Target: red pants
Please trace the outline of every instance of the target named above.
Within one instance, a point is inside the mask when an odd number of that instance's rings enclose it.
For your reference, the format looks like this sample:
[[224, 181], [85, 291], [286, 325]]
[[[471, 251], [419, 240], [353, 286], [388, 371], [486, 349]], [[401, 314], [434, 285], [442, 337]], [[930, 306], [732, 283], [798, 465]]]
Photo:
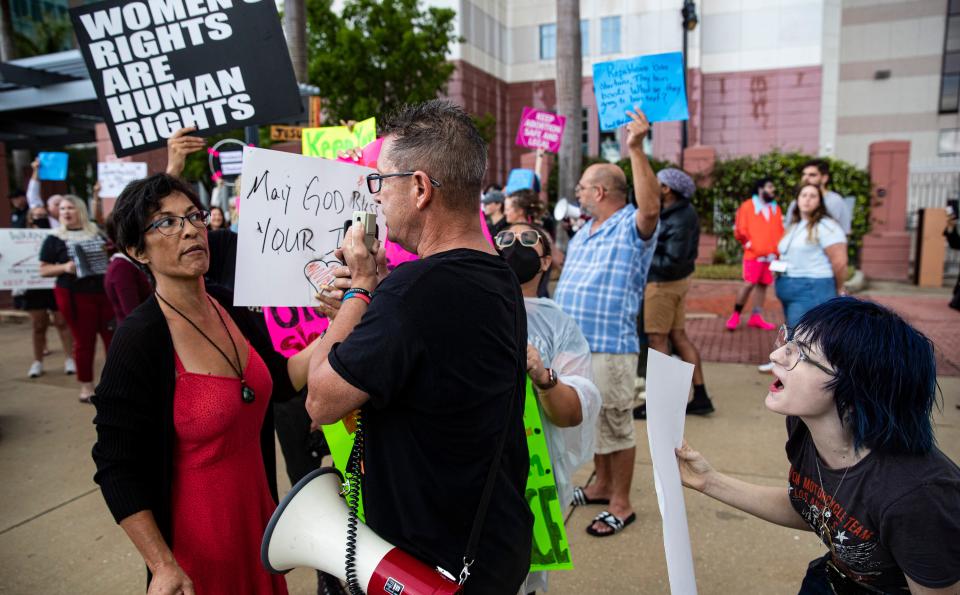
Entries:
[[64, 316], [74, 338], [74, 357], [76, 361], [78, 381], [82, 383], [94, 381], [93, 366], [96, 347], [96, 335], [100, 335], [106, 351], [112, 338], [112, 332], [109, 328], [109, 323], [114, 317], [113, 310], [105, 293], [77, 293], [56, 286], [54, 292], [59, 310]]

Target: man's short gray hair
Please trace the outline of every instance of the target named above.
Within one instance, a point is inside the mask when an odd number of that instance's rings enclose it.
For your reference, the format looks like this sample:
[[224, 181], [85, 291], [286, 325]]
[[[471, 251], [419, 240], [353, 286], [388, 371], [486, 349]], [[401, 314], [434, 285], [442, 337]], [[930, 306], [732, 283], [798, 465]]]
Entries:
[[393, 137], [390, 157], [398, 168], [405, 171], [422, 170], [441, 183], [441, 193], [448, 208], [455, 210], [478, 210], [482, 184], [486, 169], [487, 147], [471, 118], [464, 109], [449, 101], [437, 99], [418, 104], [404, 106], [388, 116], [380, 123], [378, 136], [384, 137], [389, 135]]

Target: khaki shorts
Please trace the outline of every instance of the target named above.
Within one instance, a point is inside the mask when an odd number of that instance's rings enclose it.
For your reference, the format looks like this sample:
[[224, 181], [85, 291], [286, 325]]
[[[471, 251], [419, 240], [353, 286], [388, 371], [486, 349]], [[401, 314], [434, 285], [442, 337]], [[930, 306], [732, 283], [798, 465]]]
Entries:
[[685, 298], [690, 285], [690, 276], [676, 281], [662, 282], [650, 282], [645, 286], [643, 311], [644, 319], [644, 329], [645, 333], [667, 334], [672, 330], [684, 328], [685, 320]]
[[602, 398], [602, 404], [598, 420], [595, 454], [608, 454], [634, 447], [636, 443], [632, 411], [634, 407], [634, 383], [637, 373], [638, 353], [624, 354], [592, 353], [592, 365], [595, 383], [599, 390]]

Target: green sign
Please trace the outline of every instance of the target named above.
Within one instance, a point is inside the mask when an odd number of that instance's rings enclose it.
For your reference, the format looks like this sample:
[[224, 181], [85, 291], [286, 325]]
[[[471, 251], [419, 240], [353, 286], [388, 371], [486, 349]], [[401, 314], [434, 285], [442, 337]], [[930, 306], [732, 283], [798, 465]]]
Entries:
[[[528, 378], [527, 383], [523, 419], [527, 440], [530, 462], [525, 496], [534, 518], [531, 571], [566, 570], [573, 568], [563, 517], [563, 511], [558, 495], [558, 491], [537, 400], [532, 383]], [[342, 421], [322, 428], [333, 457], [335, 467], [344, 474], [354, 442], [354, 435]], [[360, 519], [364, 519], [361, 498]]]
[[565, 570], [573, 568], [555, 476], [547, 444], [537, 400], [531, 380], [528, 378], [527, 383], [523, 419], [526, 432], [530, 463], [525, 495], [534, 517], [531, 565], [531, 571], [554, 570]]
[[345, 150], [356, 147], [363, 147], [376, 139], [376, 119], [371, 117], [355, 124], [352, 131], [345, 126], [338, 126], [311, 128], [303, 128], [301, 134], [302, 154], [306, 156], [316, 156], [335, 160], [339, 151]]

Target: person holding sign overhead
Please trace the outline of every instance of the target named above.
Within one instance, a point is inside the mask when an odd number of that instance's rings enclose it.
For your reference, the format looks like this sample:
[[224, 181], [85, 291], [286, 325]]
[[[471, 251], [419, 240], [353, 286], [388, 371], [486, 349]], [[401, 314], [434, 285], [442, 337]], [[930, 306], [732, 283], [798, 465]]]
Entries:
[[361, 486], [367, 525], [387, 541], [427, 563], [466, 578], [465, 593], [516, 595], [530, 568], [533, 521], [524, 493], [530, 463], [522, 418], [527, 364], [527, 329], [522, 292], [515, 275], [482, 234], [478, 200], [486, 167], [487, 147], [467, 112], [444, 99], [403, 108], [380, 123], [383, 142], [375, 173], [367, 175], [368, 190], [383, 208], [389, 240], [420, 256], [387, 274], [379, 240], [368, 250], [361, 226], [350, 227], [336, 256], [347, 263], [335, 284], [345, 291], [343, 303], [311, 361], [307, 409], [315, 422], [333, 424], [359, 408], [355, 456], [362, 462]]
[[555, 294], [559, 306], [576, 321], [586, 337], [592, 353], [594, 377], [604, 399], [599, 418], [595, 460], [597, 483], [574, 490], [574, 504], [607, 504], [609, 509], [602, 511], [586, 529], [589, 534], [598, 537], [614, 536], [636, 519], [629, 497], [635, 458], [635, 438], [633, 418], [634, 398], [633, 386], [638, 363], [639, 343], [636, 325], [648, 272], [656, 245], [660, 211], [660, 186], [643, 149], [643, 141], [651, 127], [644, 113], [638, 109], [627, 113], [630, 119], [626, 129], [637, 201], [637, 207], [627, 203], [627, 183], [623, 170], [612, 164], [595, 164], [585, 170], [576, 189], [581, 209], [592, 218], [590, 224], [576, 234], [569, 243], [564, 267]]
[[258, 563], [261, 535], [276, 505], [276, 477], [271, 399], [290, 399], [307, 381], [307, 367], [315, 342], [288, 360], [274, 351], [269, 338], [256, 324], [257, 314], [233, 305], [232, 292], [206, 287], [203, 276], [209, 265], [206, 223], [209, 216], [188, 184], [166, 174], [157, 174], [126, 186], [113, 212], [118, 249], [150, 271], [157, 291], [123, 320], [109, 353], [95, 395], [97, 440], [91, 453], [98, 469], [94, 477], [113, 516], [140, 552], [151, 574], [148, 593], [231, 593], [286, 594], [284, 577], [270, 574]]

